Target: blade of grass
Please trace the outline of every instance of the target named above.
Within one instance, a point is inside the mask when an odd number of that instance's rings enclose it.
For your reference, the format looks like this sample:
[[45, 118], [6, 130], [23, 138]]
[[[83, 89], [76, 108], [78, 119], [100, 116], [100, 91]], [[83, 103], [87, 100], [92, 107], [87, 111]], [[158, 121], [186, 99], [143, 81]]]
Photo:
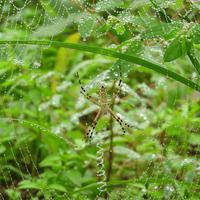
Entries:
[[168, 69], [167, 69], [163, 66], [154, 62], [127, 54], [116, 52], [111, 50], [98, 47], [85, 45], [81, 44], [68, 43], [56, 41], [0, 41], [0, 45], [17, 45], [21, 44], [26, 45], [41, 45], [57, 47], [61, 47], [79, 50], [93, 53], [98, 54], [109, 56], [127, 61], [144, 67], [155, 71], [161, 74], [171, 78], [195, 90], [200, 92], [200, 85], [199, 85], [188, 79]]

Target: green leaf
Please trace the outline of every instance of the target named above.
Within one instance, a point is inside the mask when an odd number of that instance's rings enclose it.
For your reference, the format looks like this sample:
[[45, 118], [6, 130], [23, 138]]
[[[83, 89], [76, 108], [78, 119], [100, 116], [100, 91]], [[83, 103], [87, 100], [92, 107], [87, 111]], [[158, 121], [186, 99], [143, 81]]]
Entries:
[[89, 37], [93, 31], [93, 30], [96, 20], [95, 16], [90, 14], [85, 14], [80, 20], [79, 24], [78, 25], [78, 29], [80, 33], [80, 35], [84, 38]]
[[9, 170], [8, 169], [18, 175], [22, 177], [27, 177], [29, 176], [24, 173], [26, 172], [20, 171], [20, 169], [12, 165], [3, 165], [2, 168], [3, 169]]
[[61, 147], [66, 147], [66, 144], [69, 142], [71, 144], [68, 140], [63, 139], [62, 137], [58, 137], [56, 134], [49, 132], [45, 132], [43, 135], [42, 140], [45, 145], [47, 145], [50, 150], [51, 150], [52, 154], [56, 153], [54, 154], [56, 154]]
[[20, 182], [18, 188], [21, 189], [34, 189], [43, 190], [45, 187], [45, 185], [43, 181], [39, 180], [35, 181], [29, 180], [24, 180]]
[[124, 25], [121, 23], [116, 23], [114, 27], [113, 27], [117, 34], [119, 35], [123, 35], [124, 34], [126, 30]]
[[4, 145], [0, 145], [0, 154], [4, 153], [6, 151], [6, 147]]
[[116, 61], [112, 66], [109, 71], [109, 76], [111, 79], [118, 80], [120, 73], [122, 73], [122, 76], [127, 76], [127, 75], [130, 71], [132, 68], [131, 69], [131, 64], [128, 62], [120, 59]]
[[46, 12], [51, 16], [56, 16], [56, 13], [49, 1], [45, 0], [39, 0], [39, 1]]
[[16, 146], [19, 146], [32, 141], [36, 138], [36, 134], [35, 136], [34, 133], [31, 133], [27, 134], [20, 135], [22, 136], [19, 138], [18, 139], [16, 142]]
[[191, 33], [191, 37], [194, 44], [200, 44], [200, 25], [198, 24], [197, 24], [192, 28]]
[[169, 62], [174, 60], [178, 58], [184, 54], [186, 53], [185, 42], [184, 38], [181, 38], [181, 40], [178, 36], [178, 38], [175, 38], [170, 44], [167, 48], [164, 55], [164, 60], [165, 62]]
[[192, 134], [189, 139], [189, 143], [195, 145], [200, 145], [200, 135], [194, 134]]
[[125, 147], [120, 146], [116, 146], [114, 149], [114, 152], [117, 154], [125, 156], [133, 160], [136, 160], [140, 158], [140, 155], [136, 152], [132, 150]]
[[123, 5], [123, 1], [121, 0], [100, 0], [102, 1], [98, 1], [96, 4], [96, 9], [94, 9], [98, 12], [107, 11], [111, 10], [115, 8], [117, 8]]
[[184, 131], [184, 129], [180, 126], [176, 125], [172, 125], [168, 127], [167, 126], [166, 131], [169, 136], [181, 136], [181, 135]]
[[61, 160], [60, 156], [56, 155], [51, 155], [47, 157], [42, 161], [40, 162], [40, 166], [43, 167], [54, 167], [61, 166], [62, 162], [61, 164]]
[[182, 24], [178, 22], [168, 23], [161, 22], [154, 19], [150, 19], [146, 17], [144, 20], [145, 21], [145, 25], [148, 24], [148, 25], [143, 32], [142, 31], [141, 37], [146, 39], [155, 38], [165, 38], [167, 39], [174, 38], [181, 29], [182, 25]]
[[72, 182], [74, 184], [78, 186], [81, 186], [82, 175], [81, 174], [78, 170], [71, 170], [67, 171], [67, 176]]
[[56, 21], [56, 23], [48, 24], [49, 25], [39, 27], [34, 33], [33, 31], [33, 36], [36, 37], [48, 37], [55, 36], [63, 32], [63, 31], [68, 24], [68, 21], [70, 20], [63, 18], [58, 18]]
[[79, 13], [75, 13], [69, 14], [70, 15], [66, 18], [62, 17], [57, 17], [54, 22], [55, 23], [49, 23], [45, 25], [41, 26], [38, 27], [32, 34], [32, 36], [40, 38], [45, 37], [50, 37], [55, 36], [63, 32], [63, 31], [66, 27], [71, 25], [73, 23], [77, 23], [79, 22], [81, 17], [85, 16], [85, 13], [81, 13], [83, 12]]
[[57, 184], [52, 184], [48, 186], [48, 189], [51, 189], [56, 190], [62, 192], [67, 192], [66, 188], [64, 186]]
[[105, 24], [100, 24], [95, 31], [95, 34], [99, 36], [103, 35], [104, 34], [109, 31], [110, 28], [108, 24], [104, 23]]
[[6, 193], [8, 196], [10, 200], [14, 200], [21, 199], [21, 196], [19, 191], [12, 189], [6, 189]]

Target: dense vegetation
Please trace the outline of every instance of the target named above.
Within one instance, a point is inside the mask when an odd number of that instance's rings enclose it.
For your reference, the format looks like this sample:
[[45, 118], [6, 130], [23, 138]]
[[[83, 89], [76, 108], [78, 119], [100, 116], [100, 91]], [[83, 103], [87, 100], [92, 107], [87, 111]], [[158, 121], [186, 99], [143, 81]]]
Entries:
[[[58, 0], [54, 1], [42, 0], [18, 0], [14, 1], [2, 0], [0, 4], [0, 163], [0, 200], [9, 199], [14, 200], [23, 199], [68, 199], [72, 200], [87, 199], [133, 200], [146, 199], [179, 199], [196, 200], [200, 199], [200, 94], [200, 63], [199, 59], [200, 39], [200, 2], [193, 0], [72, 0]], [[99, 109], [104, 112], [99, 118], [92, 134], [91, 129], [95, 126], [94, 119], [98, 117]], [[114, 114], [108, 110], [107, 102]]]

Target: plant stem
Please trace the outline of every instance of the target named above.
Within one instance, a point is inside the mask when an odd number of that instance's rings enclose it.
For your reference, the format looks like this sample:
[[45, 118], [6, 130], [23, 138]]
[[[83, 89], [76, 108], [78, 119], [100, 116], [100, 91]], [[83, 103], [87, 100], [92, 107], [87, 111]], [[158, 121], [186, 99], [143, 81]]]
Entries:
[[200, 65], [199, 61], [196, 57], [195, 54], [194, 49], [192, 49], [188, 51], [187, 54], [194, 67], [195, 67], [199, 75], [200, 75]]
[[[110, 138], [109, 153], [109, 162], [107, 176], [107, 182], [111, 181], [110, 180], [111, 175], [112, 171], [113, 157], [113, 139], [114, 135], [113, 126], [113, 118], [111, 114], [110, 116]], [[115, 102], [115, 96], [113, 96], [110, 108], [113, 110]], [[114, 92], [115, 86], [116, 81], [114, 81], [112, 88], [112, 93]]]
[[[110, 116], [110, 139], [109, 137], [110, 141], [109, 147], [108, 158], [108, 169], [107, 173], [106, 182], [109, 182], [111, 177], [112, 172], [113, 160], [114, 155], [113, 150], [113, 139], [114, 135], [113, 126], [113, 118], [111, 114]], [[113, 110], [115, 103], [115, 95], [113, 95], [110, 108]], [[114, 81], [111, 92], [114, 93], [115, 87], [115, 85], [116, 81]], [[106, 193], [105, 196], [106, 200], [108, 197], [108, 193]]]

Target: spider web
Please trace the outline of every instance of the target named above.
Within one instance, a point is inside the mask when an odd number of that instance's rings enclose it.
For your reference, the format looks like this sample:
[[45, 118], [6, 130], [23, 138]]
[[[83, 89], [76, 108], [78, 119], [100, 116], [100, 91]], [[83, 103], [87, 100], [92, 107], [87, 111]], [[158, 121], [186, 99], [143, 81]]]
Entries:
[[[63, 119], [67, 116], [59, 116], [57, 110], [61, 105], [61, 93], [68, 91], [73, 84], [60, 73], [53, 70], [47, 70], [43, 73], [41, 67], [48, 63], [43, 63], [44, 57], [52, 54], [48, 47], [25, 45], [18, 45], [12, 46], [6, 45], [0, 47], [1, 69], [0, 79], [2, 100], [1, 99], [0, 138], [0, 199], [30, 199], [66, 199], [79, 198], [79, 193], [74, 195], [69, 192], [75, 185], [77, 190], [91, 182], [86, 181], [81, 185], [71, 177], [75, 176], [78, 180], [83, 178], [77, 171], [76, 165], [82, 165], [87, 178], [98, 181], [96, 177], [99, 167], [92, 161], [94, 170], [89, 171], [84, 168], [90, 165], [66, 156], [70, 154], [78, 155], [81, 150], [89, 161], [94, 153], [98, 161], [107, 165], [107, 143], [105, 138], [109, 136], [109, 130], [105, 131], [99, 130], [96, 134], [101, 133], [106, 137], [95, 141], [91, 145], [87, 145], [77, 136], [73, 141], [65, 133], [71, 131], [75, 134], [79, 123], [86, 125], [80, 119], [95, 112], [96, 108], [88, 103], [81, 95], [76, 104], [77, 113], [68, 115], [69, 120]], [[110, 88], [110, 80], [118, 79], [120, 66], [124, 66], [123, 71], [124, 82], [121, 89], [124, 96], [128, 96], [128, 102], [121, 97], [114, 110], [121, 114], [122, 118], [131, 124], [140, 126], [146, 131], [134, 130], [129, 130], [127, 136], [122, 137], [117, 133], [114, 139], [116, 144], [122, 140], [124, 145], [115, 145], [113, 151], [116, 155], [113, 172], [117, 174], [115, 179], [126, 180], [128, 176], [132, 182], [118, 192], [113, 188], [108, 190], [110, 198], [117, 199], [119, 195], [124, 195], [124, 198], [130, 199], [137, 195], [142, 198], [148, 195], [148, 199], [170, 199], [178, 197], [187, 198], [187, 191], [190, 199], [197, 198], [199, 179], [199, 120], [195, 114], [191, 115], [189, 102], [179, 106], [179, 110], [164, 112], [166, 105], [155, 107], [157, 95], [163, 92], [169, 96], [163, 99], [173, 110], [180, 100], [180, 91], [184, 88], [169, 89], [175, 85], [167, 82], [165, 78], [152, 75], [153, 86], [146, 83], [139, 83], [132, 89], [126, 82], [126, 76], [134, 72], [130, 68], [131, 64], [118, 60], [113, 66], [101, 73], [85, 86], [89, 91], [104, 82]], [[66, 27], [73, 27], [76, 23], [84, 41], [91, 36], [92, 28], [87, 32], [84, 27], [92, 27], [93, 21], [86, 21], [83, 12], [90, 17], [94, 6], [98, 12], [105, 11], [108, 16], [106, 20], [101, 16], [95, 22], [111, 24], [117, 33], [123, 35], [123, 24], [133, 23], [129, 29], [132, 39], [121, 46], [120, 51], [125, 52], [130, 44], [137, 44], [141, 39], [141, 35], [137, 35], [132, 27], [139, 21], [148, 31], [143, 34], [147, 44], [153, 40], [153, 45], [146, 45], [145, 49], [133, 48], [131, 53], [162, 62], [163, 45], [167, 43], [163, 37], [163, 33], [168, 32], [168, 27], [163, 27], [156, 32], [156, 28], [161, 24], [154, 24], [154, 19], [168, 20], [165, 10], [177, 1], [159, 1], [158, 7], [153, 6], [152, 1], [134, 1], [129, 4], [129, 8], [124, 11], [120, 1], [98, 1], [97, 5], [83, 1], [66, 1], [58, 0], [54, 1], [12, 0], [1, 0], [0, 5], [0, 17], [1, 29], [0, 40], [42, 40], [47, 38], [51, 41], [61, 34], [66, 34]], [[57, 86], [57, 93], [51, 95], [49, 100], [41, 98], [39, 103], [34, 101], [39, 94], [46, 91], [43, 87], [44, 81], [46, 88], [50, 87], [49, 82], [55, 77], [61, 76], [61, 84]], [[192, 15], [193, 11], [196, 7], [196, 1], [190, 1], [192, 5], [188, 10], [185, 6], [174, 14], [174, 24], [177, 16], [185, 18]], [[115, 39], [110, 34], [97, 32], [97, 37], [109, 37], [113, 43], [109, 48], [116, 48]], [[97, 191], [93, 195], [89, 188], [81, 198], [90, 199], [102, 194]], [[86, 74], [84, 64], [75, 67], [71, 74], [80, 71]], [[35, 85], [30, 90], [36, 89], [41, 92], [34, 91], [35, 98], [27, 92], [28, 85]], [[191, 70], [187, 73], [193, 72], [194, 81], [199, 82], [198, 74]], [[115, 133], [121, 132], [120, 127], [115, 123], [113, 129]], [[173, 155], [173, 147], [180, 138], [181, 142]], [[132, 20], [129, 13], [138, 9], [137, 15]], [[110, 64], [110, 61], [100, 59], [100, 65]], [[138, 67], [133, 70], [140, 75], [144, 72]], [[192, 17], [192, 22], [199, 22], [198, 15]], [[41, 124], [42, 116], [50, 123]], [[44, 112], [50, 108], [54, 116]], [[65, 173], [55, 169], [62, 166]], [[121, 107], [126, 107], [132, 111], [126, 112]], [[99, 63], [98, 58], [90, 61]], [[37, 149], [36, 141], [41, 145]], [[90, 149], [93, 153], [87, 156]], [[67, 165], [62, 162], [73, 162]], [[150, 14], [149, 7], [153, 8]], [[188, 122], [183, 124], [182, 119]], [[174, 26], [172, 32], [178, 27]], [[179, 115], [183, 116], [177, 121]], [[31, 112], [26, 112], [29, 107]], [[91, 65], [88, 61], [85, 65]], [[32, 102], [28, 105], [24, 102]], [[161, 113], [155, 116], [155, 112]], [[181, 137], [182, 132], [185, 137]], [[157, 149], [156, 153], [153, 149]], [[94, 186], [98, 188], [98, 184]]]

